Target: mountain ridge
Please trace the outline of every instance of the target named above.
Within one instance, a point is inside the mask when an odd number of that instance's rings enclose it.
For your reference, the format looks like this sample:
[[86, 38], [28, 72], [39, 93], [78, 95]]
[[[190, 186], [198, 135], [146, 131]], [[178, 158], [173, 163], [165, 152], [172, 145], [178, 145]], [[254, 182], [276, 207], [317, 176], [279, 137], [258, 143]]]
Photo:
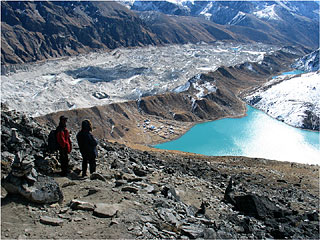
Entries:
[[67, 56], [88, 52], [101, 49], [110, 49], [122, 46], [142, 46], [148, 44], [154, 45], [159, 43], [158, 41], [148, 29], [135, 14], [123, 6], [114, 2], [109, 2], [105, 4], [98, 2], [2, 2], [2, 15], [1, 22], [2, 28], [1, 37], [2, 64], [8, 63], [10, 64], [37, 61], [54, 57]]
[[293, 42], [311, 46], [315, 48], [319, 48], [319, 4], [312, 2], [303, 2], [251, 1], [175, 1], [170, 2], [136, 1], [131, 1], [126, 3], [130, 8], [136, 11], [159, 11], [167, 14], [189, 16], [196, 16], [201, 17], [215, 23], [228, 26], [241, 26], [250, 27], [253, 31], [258, 25], [260, 30], [262, 25], [269, 30], [266, 33], [278, 34], [278, 38], [286, 39]]
[[[220, 22], [213, 19], [201, 18], [201, 12], [195, 10], [188, 13], [178, 10], [174, 15], [158, 14], [154, 12], [143, 12], [133, 11], [116, 2], [37, 2], [12, 2], [2, 2], [1, 15], [1, 24], [2, 28], [1, 35], [1, 65], [11, 65], [44, 60], [52, 58], [69, 56], [96, 51], [106, 51], [120, 47], [139, 47], [148, 45], [179, 44], [188, 43], [224, 41], [253, 42], [271, 43], [278, 45], [303, 45], [310, 48], [318, 48], [318, 39], [319, 23], [312, 18], [307, 17], [308, 10], [304, 10], [305, 16], [294, 14], [282, 7], [279, 14], [289, 21], [267, 21], [257, 17], [250, 12], [241, 14], [237, 19], [232, 19], [240, 12], [227, 6], [237, 6], [241, 10], [249, 9], [254, 5], [243, 6], [239, 3], [225, 3], [215, 2], [220, 10], [207, 7], [208, 2], [197, 3], [194, 7], [202, 4], [207, 10], [218, 11], [214, 16], [229, 17]], [[167, 9], [166, 13], [173, 9], [180, 9], [176, 4], [163, 2], [162, 5]], [[145, 6], [149, 3], [144, 1], [141, 5]]]

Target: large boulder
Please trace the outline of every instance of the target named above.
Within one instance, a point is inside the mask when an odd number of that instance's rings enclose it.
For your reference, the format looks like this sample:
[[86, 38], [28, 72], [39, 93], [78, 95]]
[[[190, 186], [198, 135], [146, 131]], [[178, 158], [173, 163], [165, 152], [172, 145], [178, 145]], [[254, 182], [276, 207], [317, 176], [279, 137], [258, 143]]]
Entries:
[[45, 204], [49, 204], [57, 202], [61, 202], [63, 199], [63, 195], [61, 190], [57, 182], [52, 178], [47, 176], [37, 175], [36, 180], [33, 184], [28, 183], [27, 180], [9, 174], [7, 178], [6, 177], [2, 183], [2, 185], [8, 193], [15, 194], [19, 194], [27, 199], [32, 202]]
[[246, 194], [248, 195], [234, 197], [235, 205], [235, 209], [244, 214], [245, 215], [254, 217], [260, 219], [264, 219], [267, 217], [274, 218], [278, 218], [283, 216], [285, 212], [278, 207], [277, 208], [276, 204], [271, 201], [266, 197], [263, 196], [259, 196], [255, 194]]
[[263, 196], [259, 196], [253, 193], [242, 195], [236, 195], [233, 188], [233, 180], [234, 179], [230, 178], [229, 182], [224, 194], [224, 201], [233, 205], [236, 210], [244, 214], [244, 215], [254, 217], [258, 219], [275, 218], [279, 218], [284, 216], [287, 211], [281, 209], [273, 202], [267, 197]]
[[11, 167], [12, 170], [2, 183], [3, 187], [5, 188], [8, 193], [19, 194], [23, 196], [29, 200], [33, 202], [40, 203], [52, 203], [62, 201], [63, 195], [57, 182], [52, 178], [47, 176], [43, 176], [38, 174], [34, 167], [34, 157], [27, 155], [19, 151], [16, 155]]

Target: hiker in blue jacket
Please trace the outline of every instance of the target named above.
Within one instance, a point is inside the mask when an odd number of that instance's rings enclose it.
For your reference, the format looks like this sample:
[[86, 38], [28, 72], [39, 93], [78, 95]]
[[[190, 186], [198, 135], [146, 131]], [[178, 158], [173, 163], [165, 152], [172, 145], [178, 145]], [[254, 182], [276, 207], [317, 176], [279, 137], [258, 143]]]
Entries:
[[84, 120], [82, 123], [82, 127], [81, 131], [77, 134], [77, 139], [81, 154], [83, 158], [82, 167], [82, 177], [83, 177], [87, 176], [86, 171], [87, 173], [87, 166], [89, 162], [90, 175], [96, 171], [96, 165], [97, 149], [96, 147], [98, 143], [91, 133], [92, 131], [92, 125], [90, 121], [91, 120]]

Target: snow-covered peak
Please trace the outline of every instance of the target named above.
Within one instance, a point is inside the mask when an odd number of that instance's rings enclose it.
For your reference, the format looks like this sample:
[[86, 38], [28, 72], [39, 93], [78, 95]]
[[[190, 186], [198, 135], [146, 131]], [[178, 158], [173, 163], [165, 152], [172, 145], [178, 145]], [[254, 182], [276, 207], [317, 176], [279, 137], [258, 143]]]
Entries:
[[236, 25], [240, 23], [240, 22], [246, 18], [246, 14], [243, 12], [239, 11], [237, 15], [227, 24], [232, 25]]
[[272, 4], [274, 5], [267, 6], [263, 9], [259, 11], [253, 12], [253, 14], [257, 17], [261, 19], [270, 20], [281, 20], [281, 19], [277, 14], [275, 9], [277, 6], [276, 4]]
[[[274, 20], [272, 21], [284, 20], [281, 12], [285, 11], [286, 14], [303, 16], [317, 21], [319, 17], [319, 4], [311, 1], [285, 1], [281, 0], [271, 1], [204, 1], [182, 0], [151, 1], [126, 0], [121, 2], [133, 6], [134, 10], [143, 11], [150, 10], [159, 11], [165, 13], [180, 15], [204, 16], [205, 18], [220, 24], [225, 24], [229, 22], [240, 12], [254, 15], [258, 18], [265, 20]], [[172, 11], [176, 8], [184, 9], [182, 11]]]
[[210, 12], [213, 6], [213, 2], [211, 2], [207, 5], [206, 5], [200, 13], [200, 15], [204, 16], [207, 20], [211, 20], [210, 19], [212, 15]]

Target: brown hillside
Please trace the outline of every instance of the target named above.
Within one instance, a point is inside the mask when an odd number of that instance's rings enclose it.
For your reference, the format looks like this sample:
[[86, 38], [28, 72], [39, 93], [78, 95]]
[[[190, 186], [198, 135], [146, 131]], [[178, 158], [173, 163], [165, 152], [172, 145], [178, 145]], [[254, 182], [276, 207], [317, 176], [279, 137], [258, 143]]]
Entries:
[[70, 1], [58, 2], [36, 1], [32, 2], [22, 1], [18, 2], [13, 1], [9, 2], [1, 2], [1, 64], [13, 64], [38, 61], [45, 59], [71, 55], [104, 49], [113, 49], [118, 47], [141, 46], [160, 43], [143, 23], [134, 13], [118, 3], [112, 2], [76, 2]]

